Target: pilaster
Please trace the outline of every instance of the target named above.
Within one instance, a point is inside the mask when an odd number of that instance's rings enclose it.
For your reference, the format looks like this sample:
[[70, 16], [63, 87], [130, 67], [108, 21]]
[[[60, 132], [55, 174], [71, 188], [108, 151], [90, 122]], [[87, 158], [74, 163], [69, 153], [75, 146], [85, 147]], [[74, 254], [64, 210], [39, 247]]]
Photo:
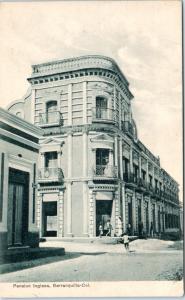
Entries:
[[35, 102], [36, 90], [32, 88], [31, 95], [31, 107], [30, 111], [31, 117], [30, 121], [33, 125], [35, 122]]
[[88, 163], [87, 158], [87, 149], [88, 151], [87, 146], [87, 133], [85, 132], [83, 132], [83, 176], [86, 177], [87, 177], [87, 172], [88, 168], [87, 163]]
[[90, 188], [89, 193], [89, 237], [93, 237], [96, 236], [96, 214], [95, 216], [96, 208], [96, 197], [95, 192], [93, 192]]
[[37, 212], [36, 217], [37, 215], [36, 220], [36, 225], [39, 230], [39, 235], [41, 238], [43, 234], [42, 229], [42, 220], [43, 222], [42, 213], [42, 195], [43, 194], [39, 193], [37, 195]]
[[133, 173], [133, 157], [132, 144], [130, 147], [130, 172]]
[[58, 197], [58, 205], [57, 209], [58, 221], [58, 237], [63, 237], [64, 233], [64, 195], [63, 191], [60, 191]]
[[72, 194], [72, 186], [71, 188], [72, 182], [68, 182], [67, 185], [67, 234], [68, 236], [72, 236], [72, 196], [71, 198]]
[[68, 141], [68, 178], [71, 178], [72, 174], [72, 135], [70, 132], [68, 135], [68, 139], [67, 137]]
[[68, 125], [72, 125], [72, 85], [71, 82], [68, 86]]
[[84, 236], [88, 236], [88, 199], [87, 188], [88, 190], [87, 182], [83, 182], [83, 234]]
[[126, 200], [125, 187], [126, 186], [122, 185], [122, 202], [123, 216], [123, 230], [125, 233], [127, 228], [126, 227]]
[[83, 82], [83, 124], [86, 124], [87, 122], [87, 82]]

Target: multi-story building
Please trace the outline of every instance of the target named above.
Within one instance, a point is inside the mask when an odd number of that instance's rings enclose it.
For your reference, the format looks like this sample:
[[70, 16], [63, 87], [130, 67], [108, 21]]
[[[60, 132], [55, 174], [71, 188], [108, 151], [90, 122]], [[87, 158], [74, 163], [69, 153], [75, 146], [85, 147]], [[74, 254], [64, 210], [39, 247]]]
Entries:
[[37, 223], [40, 229], [40, 236], [75, 237], [85, 236], [94, 237], [98, 235], [98, 229], [100, 222], [106, 234], [106, 225], [109, 219], [113, 227], [112, 234], [117, 234], [120, 223], [119, 219], [121, 215], [124, 232], [130, 223], [131, 234], [137, 234], [142, 225], [145, 234], [150, 235], [150, 230], [156, 233], [173, 232], [179, 231], [179, 211], [178, 184], [165, 170], [161, 168], [159, 158], [153, 155], [138, 138], [136, 125], [132, 115], [131, 104], [133, 96], [129, 89], [129, 83], [113, 59], [102, 56], [85, 56], [35, 65], [32, 66], [32, 75], [28, 78], [30, 88], [24, 98], [9, 105], [8, 110], [44, 129], [44, 134], [40, 141], [40, 159], [37, 198]]

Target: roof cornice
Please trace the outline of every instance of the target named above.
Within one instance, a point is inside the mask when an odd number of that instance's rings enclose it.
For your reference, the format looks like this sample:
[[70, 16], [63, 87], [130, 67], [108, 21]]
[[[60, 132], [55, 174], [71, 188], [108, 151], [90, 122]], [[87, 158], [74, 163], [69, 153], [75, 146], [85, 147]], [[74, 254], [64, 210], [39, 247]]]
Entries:
[[43, 134], [43, 130], [28, 122], [18, 117], [2, 108], [0, 108], [0, 119], [1, 121], [19, 129], [23, 131], [27, 132], [33, 136], [40, 138]]

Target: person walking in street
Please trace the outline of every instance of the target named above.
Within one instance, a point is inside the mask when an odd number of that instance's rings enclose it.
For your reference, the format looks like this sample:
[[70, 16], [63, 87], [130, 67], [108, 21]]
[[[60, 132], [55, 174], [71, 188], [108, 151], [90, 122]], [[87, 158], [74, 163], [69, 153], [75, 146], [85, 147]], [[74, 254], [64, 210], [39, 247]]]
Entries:
[[127, 252], [129, 251], [129, 237], [127, 233], [123, 233], [123, 243]]
[[103, 235], [103, 227], [101, 223], [99, 225], [99, 237], [101, 238]]
[[113, 228], [110, 222], [110, 221], [111, 220], [107, 221], [107, 228], [108, 232], [107, 232], [106, 236], [111, 236], [111, 232]]

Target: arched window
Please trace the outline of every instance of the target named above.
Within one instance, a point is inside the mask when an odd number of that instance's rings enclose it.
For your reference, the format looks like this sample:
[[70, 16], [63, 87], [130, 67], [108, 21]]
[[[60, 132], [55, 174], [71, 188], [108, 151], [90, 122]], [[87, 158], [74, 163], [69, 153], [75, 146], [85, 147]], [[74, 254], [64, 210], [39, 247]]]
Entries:
[[107, 98], [101, 96], [97, 96], [99, 97], [96, 97], [96, 118], [99, 119], [107, 119], [108, 115], [108, 103]]
[[57, 111], [57, 101], [49, 101], [48, 103], [47, 101], [46, 108], [47, 122], [50, 123], [55, 123], [57, 119], [58, 116]]

